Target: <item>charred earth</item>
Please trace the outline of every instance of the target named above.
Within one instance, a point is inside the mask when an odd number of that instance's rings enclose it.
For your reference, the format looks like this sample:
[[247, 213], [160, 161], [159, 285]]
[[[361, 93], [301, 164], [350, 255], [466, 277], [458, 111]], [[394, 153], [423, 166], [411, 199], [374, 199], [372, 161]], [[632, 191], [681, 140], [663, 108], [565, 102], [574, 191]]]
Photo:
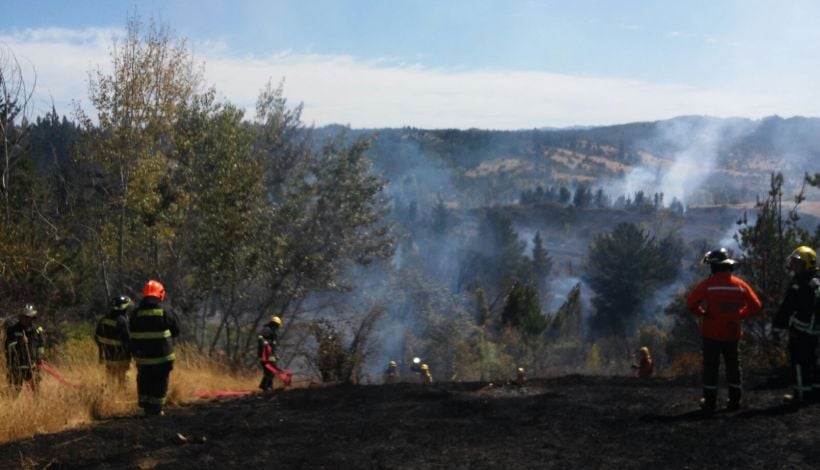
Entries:
[[820, 459], [820, 404], [794, 409], [780, 404], [781, 388], [750, 384], [743, 409], [734, 412], [720, 411], [710, 417], [700, 416], [696, 404], [700, 392], [696, 379], [639, 379], [572, 375], [558, 378], [532, 380], [525, 385], [475, 383], [407, 384], [310, 388], [271, 392], [174, 408], [165, 417], [125, 417], [103, 421], [89, 427], [0, 445], [0, 468], [276, 468], [704, 468], [815, 468]]

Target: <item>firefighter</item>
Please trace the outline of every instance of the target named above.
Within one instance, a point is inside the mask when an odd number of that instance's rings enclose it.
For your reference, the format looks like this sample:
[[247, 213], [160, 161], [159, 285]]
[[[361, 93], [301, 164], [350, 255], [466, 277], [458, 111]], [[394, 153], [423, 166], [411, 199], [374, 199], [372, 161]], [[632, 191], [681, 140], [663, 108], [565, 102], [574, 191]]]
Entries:
[[419, 367], [420, 382], [423, 384], [432, 384], [433, 380], [432, 374], [430, 372], [428, 364], [422, 363]]
[[820, 282], [815, 251], [807, 246], [799, 246], [789, 257], [789, 269], [793, 272], [793, 276], [772, 324], [774, 335], [778, 340], [782, 330], [788, 328], [789, 333], [788, 346], [793, 378], [793, 393], [783, 396], [786, 403], [797, 405], [820, 398], [820, 376], [818, 376], [816, 363], [817, 359], [816, 350], [820, 333]]
[[277, 360], [276, 351], [278, 331], [282, 323], [280, 316], [272, 316], [269, 322], [263, 327], [262, 331], [258, 337], [258, 355], [259, 363], [263, 373], [263, 377], [259, 387], [264, 391], [270, 390], [273, 385], [274, 375], [274, 368], [276, 368]]
[[516, 375], [516, 379], [514, 383], [515, 384], [519, 386], [522, 386], [526, 384], [527, 380], [525, 369], [521, 367], [518, 367], [517, 370]]
[[397, 383], [400, 379], [400, 375], [398, 369], [397, 362], [392, 359], [389, 363], [384, 375], [385, 383]]
[[166, 401], [170, 372], [172, 371], [175, 358], [174, 349], [174, 339], [180, 335], [176, 316], [163, 308], [162, 304], [166, 296], [165, 289], [159, 281], [151, 279], [144, 285], [142, 301], [130, 315], [129, 325], [130, 333], [130, 348], [137, 366], [137, 381], [138, 403], [146, 415], [164, 415], [163, 408]]
[[98, 348], [100, 362], [105, 365], [107, 380], [120, 386], [124, 386], [126, 382], [126, 376], [131, 360], [131, 354], [129, 350], [130, 336], [128, 316], [128, 308], [133, 305], [129, 296], [121, 295], [112, 300], [110, 312], [99, 320], [96, 327], [95, 338]]
[[706, 253], [702, 262], [710, 266], [711, 275], [697, 285], [687, 298], [687, 308], [699, 316], [702, 338], [703, 380], [703, 397], [701, 401], [701, 408], [704, 413], [710, 414], [715, 411], [718, 391], [718, 374], [721, 355], [723, 357], [729, 397], [727, 405], [727, 410], [736, 410], [741, 406], [742, 388], [739, 349], [739, 340], [742, 336], [741, 321], [761, 310], [762, 304], [753, 290], [746, 282], [732, 274], [736, 261], [730, 258], [728, 252], [724, 247]]
[[644, 346], [639, 349], [638, 352], [639, 359], [637, 363], [632, 364], [631, 367], [634, 371], [634, 376], [638, 378], [648, 378], [652, 376], [654, 365], [648, 347]]
[[40, 379], [37, 367], [45, 362], [45, 343], [46, 339], [43, 327], [33, 325], [38, 312], [33, 304], [26, 304], [20, 312], [17, 322], [6, 327], [5, 351], [6, 355], [8, 380], [17, 395], [21, 390], [24, 383], [28, 384], [35, 393]]

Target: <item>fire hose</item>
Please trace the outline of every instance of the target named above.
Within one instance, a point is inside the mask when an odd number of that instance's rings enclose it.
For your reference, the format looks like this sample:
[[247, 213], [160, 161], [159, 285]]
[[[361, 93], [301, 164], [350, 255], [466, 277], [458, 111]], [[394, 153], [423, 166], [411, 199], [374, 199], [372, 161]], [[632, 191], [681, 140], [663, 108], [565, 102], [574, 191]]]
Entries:
[[61, 384], [68, 387], [75, 388], [79, 388], [80, 386], [72, 383], [67, 380], [56, 370], [49, 365], [44, 362], [40, 364], [37, 367], [43, 370], [57, 380]]

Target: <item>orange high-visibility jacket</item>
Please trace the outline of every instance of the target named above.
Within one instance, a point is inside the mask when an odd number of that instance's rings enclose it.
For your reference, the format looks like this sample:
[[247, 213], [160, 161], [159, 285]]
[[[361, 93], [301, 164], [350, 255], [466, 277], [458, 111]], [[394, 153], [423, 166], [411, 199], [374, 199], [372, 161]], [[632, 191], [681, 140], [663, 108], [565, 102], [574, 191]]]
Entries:
[[707, 338], [720, 341], [733, 341], [742, 337], [741, 320], [750, 316], [761, 310], [762, 304], [753, 290], [746, 282], [728, 272], [717, 272], [698, 284], [687, 298], [687, 308], [697, 314], [702, 315], [701, 334]]

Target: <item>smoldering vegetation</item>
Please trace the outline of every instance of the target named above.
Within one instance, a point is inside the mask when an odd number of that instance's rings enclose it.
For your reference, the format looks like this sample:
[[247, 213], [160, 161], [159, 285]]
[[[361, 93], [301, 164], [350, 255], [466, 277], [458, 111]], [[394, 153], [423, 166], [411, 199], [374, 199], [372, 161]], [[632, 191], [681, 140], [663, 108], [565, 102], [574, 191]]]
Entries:
[[[510, 379], [518, 366], [538, 375], [580, 370], [596, 373], [629, 374], [637, 347], [650, 346], [661, 374], [694, 373], [698, 368], [698, 328], [682, 306], [682, 295], [709, 271], [699, 264], [705, 250], [724, 245], [742, 262], [739, 275], [757, 276], [752, 252], [760, 253], [750, 233], [762, 228], [757, 215], [772, 199], [784, 204], [777, 216], [784, 220], [794, 208], [794, 198], [819, 200], [818, 190], [804, 184], [805, 175], [815, 173], [820, 120], [809, 118], [723, 119], [695, 116], [664, 121], [588, 129], [505, 132], [407, 129], [345, 130], [347, 137], [369, 135], [375, 140], [368, 156], [388, 182], [384, 190], [391, 204], [390, 218], [399, 242], [391, 263], [349, 273], [358, 286], [355, 304], [365, 297], [385, 308], [367, 353], [357, 359], [361, 364], [360, 380], [378, 382], [388, 361], [395, 360], [405, 367], [406, 380], [418, 380], [408, 368], [410, 358], [423, 357], [439, 380]], [[769, 301], [765, 312], [757, 319], [750, 343], [754, 365], [776, 366], [784, 352], [770, 341], [765, 325], [781, 292], [764, 292]], [[783, 238], [785, 244], [806, 243], [817, 247], [818, 218], [797, 205], [793, 225], [798, 234]], [[786, 280], [782, 261], [773, 270]], [[338, 132], [339, 128], [318, 130], [320, 134]], [[780, 253], [794, 246], [771, 247]], [[531, 287], [530, 294], [520, 292], [521, 285]]]

